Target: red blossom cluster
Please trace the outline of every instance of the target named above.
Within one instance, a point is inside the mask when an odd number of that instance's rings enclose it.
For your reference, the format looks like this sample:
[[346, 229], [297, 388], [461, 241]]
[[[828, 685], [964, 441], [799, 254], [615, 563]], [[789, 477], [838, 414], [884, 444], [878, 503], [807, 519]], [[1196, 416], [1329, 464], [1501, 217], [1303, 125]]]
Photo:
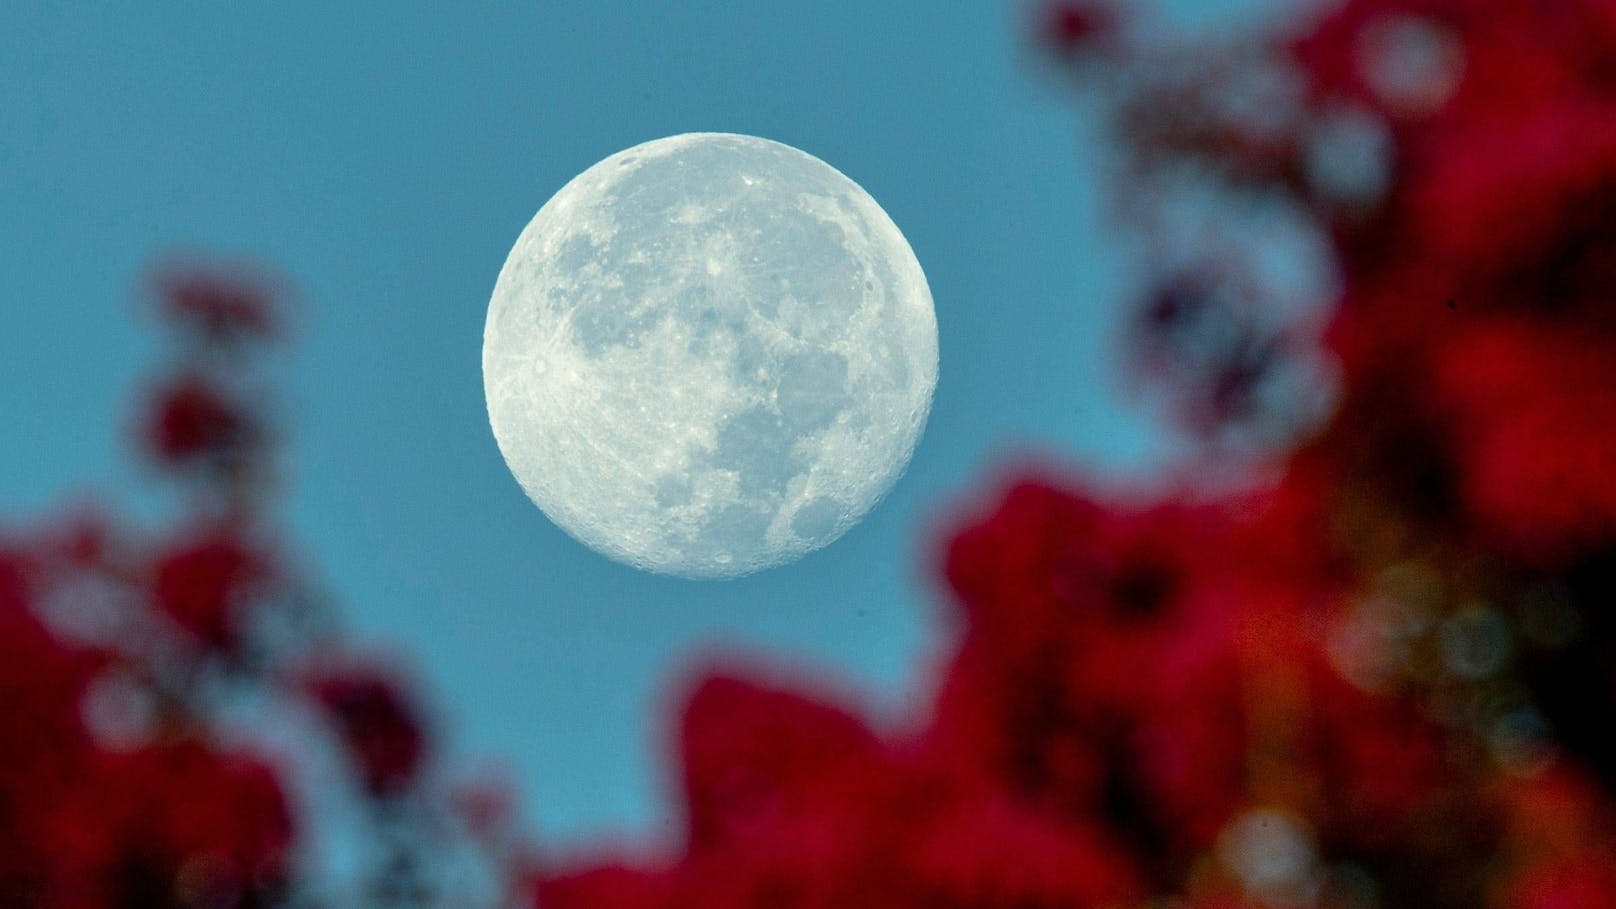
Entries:
[[1070, 57], [1084, 51], [1098, 41], [1107, 38], [1116, 25], [1117, 13], [1108, 6], [1076, 0], [1044, 4], [1038, 8], [1040, 19], [1038, 23], [1036, 37], [1060, 57]]
[[366, 791], [381, 797], [407, 790], [419, 774], [427, 756], [427, 743], [414, 705], [405, 697], [404, 682], [393, 673], [363, 663], [342, 663], [313, 670], [306, 681], [308, 693], [323, 710], [344, 741], [354, 767]]
[[207, 261], [173, 262], [157, 270], [152, 281], [160, 314], [183, 334], [223, 348], [272, 340], [282, 335], [284, 328], [279, 309], [284, 306], [285, 291], [276, 279], [245, 264], [229, 265]]
[[[182, 692], [163, 689], [186, 666], [157, 666], [156, 641], [132, 635], [149, 604], [139, 601], [143, 580], [118, 576], [96, 547], [54, 545], [48, 540], [30, 547], [13, 540], [0, 555], [0, 702], [0, 734], [6, 743], [6, 760], [0, 763], [0, 840], [8, 846], [0, 863], [0, 896], [6, 906], [98, 908], [132, 906], [267, 906], [286, 881], [296, 829], [274, 760], [228, 742], [188, 716]], [[147, 589], [162, 597], [160, 580]]]
[[[0, 906], [17, 909], [268, 909], [272, 907], [500, 905], [508, 857], [490, 824], [505, 824], [493, 790], [484, 790], [477, 816], [461, 819], [459, 782], [435, 777], [427, 764], [432, 744], [421, 711], [398, 678], [347, 652], [333, 622], [279, 550], [263, 513], [274, 452], [265, 402], [255, 391], [255, 360], [280, 323], [270, 283], [225, 270], [168, 270], [157, 279], [158, 311], [178, 341], [171, 377], [157, 384], [139, 429], [152, 467], [185, 493], [170, 531], [147, 532], [101, 511], [72, 513], [38, 530], [0, 532], [0, 869]], [[434, 870], [452, 848], [481, 856], [483, 893], [441, 887]], [[373, 868], [343, 871], [315, 851], [378, 851]], [[341, 823], [334, 806], [347, 804], [358, 818]], [[342, 779], [328, 778], [332, 766], [346, 768]]]
[[[1015, 909], [1148, 906], [1229, 907], [1601, 909], [1616, 902], [1616, 394], [1616, 0], [1347, 0], [1292, 33], [1207, 45], [1149, 41], [1120, 4], [1050, 2], [1037, 20], [1042, 45], [1110, 107], [1124, 179], [1117, 209], [1142, 233], [1152, 280], [1134, 336], [1144, 374], [1171, 385], [1172, 413], [1208, 445], [1184, 475], [1215, 475], [1220, 485], [1129, 496], [1041, 469], [1012, 480], [946, 542], [942, 563], [958, 632], [927, 712], [900, 730], [876, 729], [813, 683], [786, 685], [768, 671], [720, 669], [694, 688], [678, 738], [685, 830], [674, 854], [543, 865], [533, 872], [536, 909], [813, 909], [850, 906]], [[1324, 320], [1260, 266], [1265, 250], [1215, 219], [1188, 233], [1178, 212], [1186, 173], [1232, 215], [1281, 210], [1315, 230], [1330, 260], [1311, 290], [1334, 303]], [[1335, 375], [1336, 400], [1315, 420], [1291, 412], [1296, 375]], [[1230, 452], [1221, 434], [1255, 423], [1266, 447]], [[1226, 460], [1239, 455], [1250, 480], [1230, 488]]]

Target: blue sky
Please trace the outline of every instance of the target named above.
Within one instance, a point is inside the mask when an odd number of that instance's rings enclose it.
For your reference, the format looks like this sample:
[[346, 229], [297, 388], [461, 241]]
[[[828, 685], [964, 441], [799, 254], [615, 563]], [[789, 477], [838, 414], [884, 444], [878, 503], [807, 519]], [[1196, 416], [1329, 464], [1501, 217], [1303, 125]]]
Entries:
[[[924, 685], [925, 660], [946, 641], [928, 568], [935, 525], [1019, 452], [1045, 452], [1108, 472], [1146, 472], [1169, 448], [1150, 416], [1121, 393], [1113, 351], [1116, 315], [1131, 280], [1125, 245], [1103, 218], [1101, 149], [1084, 114], [1027, 60], [1016, 3], [919, 0], [660, 4], [574, 0], [503, 4], [280, 4], [243, 11], [235, 5], [69, 5], [11, 0], [0, 13], [0, 253], [7, 279], [0, 347], [0, 406], [8, 441], [0, 460], [0, 516], [20, 520], [94, 494], [128, 501], [139, 481], [125, 448], [130, 392], [159, 349], [130, 302], [145, 265], [176, 248], [249, 256], [280, 268], [299, 288], [297, 345], [287, 353], [283, 406], [293, 437], [285, 519], [309, 566], [360, 635], [409, 653], [459, 755], [495, 757], [513, 771], [535, 829], [568, 840], [660, 826], [671, 809], [657, 771], [666, 704], [691, 657], [720, 648], [760, 654], [850, 678], [873, 703], [899, 708]], [[905, 232], [932, 284], [940, 328], [941, 374], [931, 420], [908, 473], [871, 517], [836, 544], [793, 565], [734, 582], [692, 582], [649, 576], [604, 560], [569, 539], [527, 501], [503, 464], [487, 425], [480, 374], [480, 341], [489, 294], [508, 249], [536, 209], [572, 176], [612, 152], [649, 139], [688, 131], [742, 131], [782, 141], [821, 157], [866, 187]], [[1198, 8], [1229, 5], [1184, 1], [1189, 24], [1208, 21]]]

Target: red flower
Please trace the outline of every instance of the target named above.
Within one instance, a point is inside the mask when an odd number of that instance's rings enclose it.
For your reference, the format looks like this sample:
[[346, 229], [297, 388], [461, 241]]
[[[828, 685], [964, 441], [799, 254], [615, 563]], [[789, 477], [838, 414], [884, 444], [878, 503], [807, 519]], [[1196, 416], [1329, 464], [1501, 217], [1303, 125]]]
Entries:
[[1297, 655], [1307, 686], [1292, 735], [1316, 779], [1322, 801], [1318, 818], [1339, 842], [1363, 849], [1386, 849], [1390, 843], [1403, 849], [1419, 838], [1426, 826], [1469, 814], [1468, 829], [1455, 830], [1454, 839], [1490, 836], [1484, 819], [1490, 809], [1476, 794], [1465, 789], [1471, 780], [1459, 775], [1445, 753], [1442, 732], [1410, 698], [1364, 692], [1345, 680], [1317, 652]]
[[254, 417], [208, 382], [196, 376], [187, 376], [159, 392], [155, 398], [144, 428], [146, 446], [161, 464], [174, 467], [229, 458], [237, 454], [257, 437], [258, 429]]
[[239, 339], [265, 339], [275, 336], [281, 328], [273, 304], [279, 290], [272, 279], [243, 268], [205, 267], [184, 264], [159, 270], [153, 280], [162, 314], [179, 325], [213, 341], [229, 341]]
[[1616, 909], [1616, 866], [1612, 865], [1613, 856], [1594, 854], [1581, 859], [1554, 862], [1532, 870], [1514, 888], [1505, 904], [1506, 909]]
[[[1466, 150], [1430, 160], [1407, 184], [1405, 229], [1435, 259], [1427, 265], [1463, 276], [1465, 283], [1455, 294], [1471, 310], [1486, 303], [1516, 309], [1583, 308], [1604, 303], [1603, 287], [1582, 288], [1595, 294], [1595, 299], [1563, 301], [1544, 298], [1555, 289], [1545, 282], [1533, 287], [1520, 287], [1522, 273], [1554, 278], [1555, 258], [1578, 252], [1578, 236], [1601, 231], [1599, 253], [1608, 259], [1616, 250], [1616, 236], [1607, 219], [1616, 207], [1616, 97], [1559, 99], [1522, 112], [1501, 123], [1497, 117], [1444, 130], [1442, 148]], [[1486, 300], [1489, 292], [1504, 299]]]
[[684, 712], [680, 738], [692, 849], [698, 850], [719, 842], [736, 838], [779, 813], [803, 809], [799, 800], [810, 796], [814, 779], [869, 758], [877, 747], [874, 737], [852, 716], [785, 691], [765, 689], [730, 675], [710, 675], [695, 689]]
[[783, 690], [748, 683], [732, 676], [715, 676], [700, 685], [689, 705], [682, 736], [691, 822], [689, 851], [664, 871], [633, 871], [614, 864], [540, 880], [537, 905], [567, 909], [649, 909], [653, 907], [702, 907], [706, 909], [764, 909], [781, 906], [821, 909], [858, 905], [921, 909], [943, 905], [1003, 909], [1059, 909], [1124, 901], [1140, 891], [1130, 860], [1089, 824], [1056, 822], [902, 745], [882, 741], [852, 715]]
[[1608, 341], [1582, 333], [1545, 329], [1517, 320], [1478, 324], [1457, 334], [1437, 351], [1435, 391], [1451, 421], [1448, 431], [1459, 457], [1460, 488], [1486, 540], [1509, 554], [1549, 565], [1563, 565], [1580, 555], [1616, 544], [1616, 426], [1608, 416], [1616, 413], [1616, 363]]
[[1237, 537], [1237, 528], [1210, 509], [1109, 509], [1047, 485], [1021, 482], [1012, 488], [997, 511], [957, 536], [947, 554], [948, 574], [968, 612], [967, 640], [939, 701], [938, 733], [946, 751], [977, 753], [991, 774], [1069, 817], [1107, 809], [1148, 839], [1170, 834], [1184, 845], [1208, 842], [1243, 800], [1244, 721], [1238, 661], [1240, 610], [1262, 587], [1241, 578], [1242, 563], [1224, 545]]
[[535, 909], [676, 909], [671, 901], [674, 895], [665, 875], [617, 865], [602, 865], [578, 870], [571, 870], [547, 877], [542, 875], [534, 884], [533, 903]]
[[23, 895], [49, 892], [49, 871], [64, 849], [45, 833], [58, 817], [63, 800], [85, 782], [95, 748], [81, 716], [81, 700], [104, 660], [97, 656], [70, 647], [51, 634], [29, 610], [37, 597], [46, 592], [37, 567], [26, 555], [0, 549], [0, 741], [5, 742], [5, 759], [0, 762], [0, 866], [0, 901], [21, 899]]
[[276, 573], [268, 555], [243, 537], [240, 531], [227, 527], [210, 528], [177, 540], [156, 557], [152, 578], [152, 596], [155, 607], [209, 648], [225, 651], [234, 649], [240, 641], [251, 607], [261, 601]]
[[1039, 35], [1049, 48], [1061, 56], [1070, 56], [1086, 49], [1097, 39], [1114, 29], [1116, 15], [1112, 9], [1090, 0], [1055, 0], [1044, 5]]
[[318, 668], [306, 679], [307, 690], [341, 737], [365, 790], [382, 796], [400, 793], [414, 783], [427, 757], [426, 733], [414, 704], [409, 700], [397, 678], [380, 667], [355, 664]]
[[1513, 114], [1550, 100], [1572, 97], [1611, 74], [1610, 55], [1616, 48], [1616, 23], [1605, 0], [1566, 0], [1551, 7], [1511, 0], [1348, 0], [1297, 44], [1297, 51], [1320, 94], [1348, 95], [1405, 118], [1482, 116], [1491, 113]]
[[0, 556], [0, 728], [0, 736], [8, 745], [0, 770], [0, 892], [11, 904], [94, 909], [135, 904], [162, 906], [214, 905], [258, 909], [284, 874], [294, 830], [276, 774], [261, 762], [189, 741], [154, 746], [131, 752], [111, 750], [92, 737], [84, 722], [84, 700], [92, 682], [111, 657], [76, 650], [54, 637], [27, 611], [27, 601], [56, 579], [34, 576], [20, 557]]
[[1104, 832], [1089, 824], [1059, 823], [1002, 795], [973, 794], [944, 809], [931, 825], [918, 829], [913, 866], [917, 879], [927, 882], [914, 906], [958, 905], [996, 909], [1110, 905], [1140, 892], [1139, 873], [1130, 857], [1108, 841]]
[[127, 753], [102, 753], [73, 788], [60, 794], [38, 833], [51, 847], [42, 887], [48, 905], [99, 907], [131, 905], [176, 906], [213, 905], [255, 909], [266, 908], [288, 871], [289, 852], [295, 832], [278, 778], [269, 767], [246, 755], [223, 752], [190, 740]]

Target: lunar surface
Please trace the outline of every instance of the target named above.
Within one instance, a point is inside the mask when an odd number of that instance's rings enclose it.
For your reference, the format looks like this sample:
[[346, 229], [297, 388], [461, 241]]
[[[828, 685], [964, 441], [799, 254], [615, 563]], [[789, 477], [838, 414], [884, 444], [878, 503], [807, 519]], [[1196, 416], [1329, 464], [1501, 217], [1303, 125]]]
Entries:
[[502, 455], [528, 496], [565, 532], [611, 558], [651, 571], [689, 577], [731, 577], [787, 562], [834, 541], [862, 518], [893, 484], [911, 457], [930, 408], [938, 367], [935, 312], [923, 270], [897, 227], [865, 190], [819, 159], [773, 141], [730, 134], [689, 134], [653, 141], [613, 155], [572, 180], [541, 209], [519, 237], [498, 278], [484, 328], [483, 371], [489, 418]]

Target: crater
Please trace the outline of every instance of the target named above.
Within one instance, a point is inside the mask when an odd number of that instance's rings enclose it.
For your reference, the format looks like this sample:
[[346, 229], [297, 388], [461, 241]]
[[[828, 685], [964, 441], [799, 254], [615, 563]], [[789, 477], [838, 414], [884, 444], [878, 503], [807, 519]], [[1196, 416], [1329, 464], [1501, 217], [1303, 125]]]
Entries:
[[692, 495], [692, 482], [687, 476], [679, 475], [669, 475], [661, 478], [657, 481], [654, 493], [655, 500], [659, 508], [667, 509], [688, 504]]
[[782, 422], [794, 433], [809, 432], [829, 426], [848, 405], [848, 363], [843, 355], [830, 351], [809, 351], [788, 356], [782, 363], [776, 401]]
[[754, 407], [739, 413], [721, 425], [717, 434], [717, 445], [711, 461], [714, 466], [736, 472], [740, 478], [740, 494], [747, 499], [767, 498], [772, 503], [782, 497], [789, 481], [801, 471], [802, 465], [790, 452], [799, 435], [768, 408]]
[[842, 505], [835, 500], [827, 497], [819, 497], [811, 500], [800, 508], [792, 519], [791, 527], [794, 534], [802, 540], [812, 543], [820, 542], [836, 530], [842, 518], [843, 512]]
[[708, 558], [719, 564], [726, 564], [731, 561], [733, 553], [752, 553], [759, 549], [772, 515], [740, 504], [731, 504], [714, 513], [706, 522], [700, 537], [690, 551], [700, 557]]

